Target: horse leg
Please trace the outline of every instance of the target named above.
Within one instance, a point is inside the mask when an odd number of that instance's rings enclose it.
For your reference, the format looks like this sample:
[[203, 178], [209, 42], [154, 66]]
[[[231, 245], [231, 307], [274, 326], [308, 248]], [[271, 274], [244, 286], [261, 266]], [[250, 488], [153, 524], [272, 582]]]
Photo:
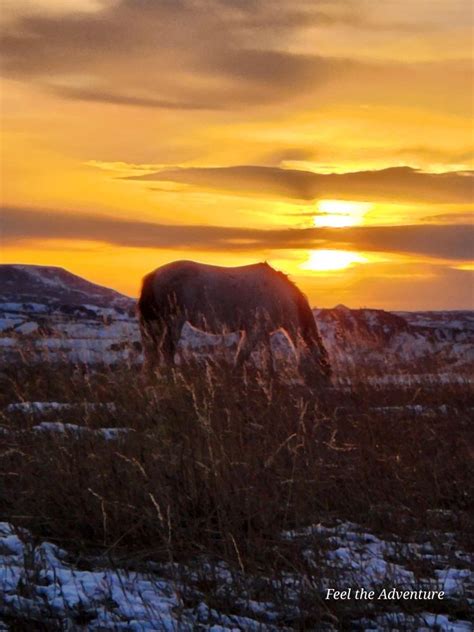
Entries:
[[312, 332], [302, 329], [301, 334], [305, 347], [300, 357], [300, 371], [304, 378], [305, 382], [310, 388], [318, 386], [329, 385], [331, 372], [326, 350], [319, 339], [315, 338]]
[[140, 323], [144, 356], [144, 372], [147, 377], [153, 378], [160, 369], [173, 366], [176, 348], [180, 333], [180, 328], [169, 324], [162, 320], [158, 320], [148, 321], [144, 323]]
[[249, 335], [244, 331], [241, 341], [239, 345], [234, 363], [235, 369], [240, 369], [249, 359], [253, 351], [259, 351], [262, 362], [261, 371], [264, 376], [268, 378], [273, 378], [275, 374], [271, 344], [270, 332], [266, 331], [255, 331]]
[[269, 378], [269, 379], [273, 379], [276, 375], [273, 354], [271, 344], [271, 332], [267, 332], [263, 334], [263, 338], [258, 346], [262, 360], [262, 369], [263, 375]]
[[279, 362], [275, 363], [278, 370], [282, 369], [283, 373], [292, 377], [293, 378], [298, 375], [301, 375], [300, 364], [301, 366], [302, 344], [302, 340], [301, 336], [296, 328], [286, 326], [280, 328], [287, 337], [288, 341], [291, 346], [287, 353], [286, 357], [280, 357]]
[[149, 321], [140, 321], [140, 327], [142, 346], [144, 358], [143, 368], [142, 372], [145, 379], [147, 381], [153, 377], [158, 366], [158, 347], [155, 335], [155, 330], [154, 323]]
[[161, 366], [170, 367], [174, 366], [174, 360], [177, 343], [179, 338], [176, 334], [173, 327], [166, 324], [160, 341], [159, 353]]
[[245, 329], [242, 333], [241, 339], [238, 346], [234, 361], [234, 368], [241, 368], [244, 364], [249, 358], [252, 352], [258, 344], [259, 337], [258, 333], [254, 331], [249, 334]]

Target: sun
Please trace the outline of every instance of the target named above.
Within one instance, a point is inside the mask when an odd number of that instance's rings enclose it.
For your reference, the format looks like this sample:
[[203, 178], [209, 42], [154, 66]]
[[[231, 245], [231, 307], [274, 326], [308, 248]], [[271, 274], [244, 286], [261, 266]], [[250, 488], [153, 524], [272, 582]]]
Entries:
[[327, 271], [333, 271], [345, 269], [355, 264], [368, 262], [365, 257], [356, 252], [341, 250], [319, 249], [310, 252], [307, 260], [300, 265], [300, 269], [320, 272]]
[[330, 227], [339, 228], [353, 226], [361, 224], [364, 216], [373, 206], [371, 203], [339, 200], [320, 200], [317, 205], [318, 212], [314, 216], [313, 220], [315, 227]]

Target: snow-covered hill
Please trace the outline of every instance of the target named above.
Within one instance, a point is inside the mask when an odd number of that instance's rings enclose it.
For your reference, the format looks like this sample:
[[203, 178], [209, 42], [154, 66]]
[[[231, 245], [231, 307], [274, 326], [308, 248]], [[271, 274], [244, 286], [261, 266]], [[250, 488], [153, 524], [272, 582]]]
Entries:
[[432, 371], [448, 369], [459, 370], [472, 367], [474, 363], [474, 311], [412, 312], [393, 313], [374, 309], [361, 309], [353, 310], [341, 305], [331, 309], [317, 309], [313, 310], [322, 337], [334, 367], [341, 370], [366, 368], [377, 369], [384, 367], [406, 369], [416, 371]]
[[[141, 362], [140, 337], [135, 310], [135, 301], [114, 291], [89, 282], [60, 268], [22, 265], [1, 265], [0, 270], [0, 362], [59, 360], [93, 363]], [[362, 368], [379, 374], [381, 368], [418, 372], [451, 371], [464, 372], [474, 366], [474, 311], [444, 312], [402, 312], [394, 313], [372, 309], [353, 310], [340, 305], [332, 309], [314, 309], [314, 315], [336, 373], [345, 373]], [[184, 330], [181, 346], [197, 351], [215, 347], [216, 337], [209, 338], [189, 327]], [[284, 336], [274, 342], [281, 348]], [[230, 340], [223, 345], [232, 346], [236, 340]]]
[[0, 297], [2, 302], [47, 304], [53, 306], [85, 306], [89, 304], [98, 307], [115, 308], [129, 310], [133, 305], [133, 300], [113, 290], [90, 282], [59, 267], [33, 265], [5, 264], [0, 266]]
[[474, 311], [464, 310], [458, 310], [454, 311], [430, 311], [408, 312], [393, 312], [403, 318], [411, 325], [419, 327], [426, 327], [438, 329], [442, 328], [465, 330], [474, 331]]
[[135, 316], [135, 301], [115, 291], [90, 282], [61, 268], [31, 265], [0, 265], [0, 360], [5, 362], [62, 360], [93, 363], [102, 362], [110, 363], [138, 358], [140, 348], [138, 327]]

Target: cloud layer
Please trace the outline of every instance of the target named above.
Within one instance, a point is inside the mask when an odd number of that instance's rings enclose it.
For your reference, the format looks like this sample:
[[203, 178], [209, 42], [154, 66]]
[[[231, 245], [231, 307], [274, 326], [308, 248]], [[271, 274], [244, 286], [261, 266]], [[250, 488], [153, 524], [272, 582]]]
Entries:
[[[336, 286], [336, 274], [309, 276], [344, 302], [353, 281], [353, 302], [361, 296], [373, 304], [383, 303], [393, 289], [401, 306], [407, 296], [441, 295], [438, 305], [465, 305], [470, 298], [466, 270], [451, 270], [456, 264], [472, 258], [473, 229], [466, 212], [472, 200], [472, 4], [471, 0], [385, 0], [78, 0], [4, 0], [1, 13], [2, 122], [4, 135], [2, 239], [9, 257], [72, 267], [79, 274], [115, 275], [118, 289], [126, 289], [134, 270], [146, 269], [150, 256], [162, 262], [183, 256], [225, 264], [272, 258], [286, 271], [300, 274], [299, 263], [313, 247], [412, 254], [402, 259], [409, 265], [400, 281], [393, 256], [371, 256], [370, 263], [342, 270]], [[342, 229], [296, 227], [319, 199], [373, 201], [361, 222], [368, 225]], [[84, 241], [93, 242], [91, 258], [76, 256]]]
[[153, 180], [177, 182], [208, 188], [249, 194], [259, 194], [307, 200], [326, 198], [361, 200], [448, 202], [469, 203], [473, 198], [473, 172], [463, 173], [454, 172], [435, 174], [421, 172], [408, 167], [396, 167], [375, 171], [363, 171], [339, 174], [324, 174], [305, 171], [261, 166], [233, 166], [216, 168], [191, 168], [159, 171], [154, 173], [128, 178], [135, 180]]
[[108, 217], [70, 213], [50, 212], [38, 209], [4, 208], [2, 212], [3, 222], [3, 237], [5, 244], [31, 240], [87, 240], [103, 242], [120, 246], [160, 249], [172, 249], [182, 251], [259, 252], [270, 250], [329, 248], [340, 248], [384, 252], [400, 252], [458, 261], [473, 259], [474, 225], [429, 225], [358, 227], [333, 229], [329, 228], [285, 229], [254, 229], [231, 227], [196, 225], [175, 225], [136, 221], [117, 220]]
[[[94, 11], [35, 12], [19, 14], [7, 24], [0, 45], [3, 61], [2, 70], [7, 76], [36, 83], [64, 98], [125, 105], [162, 108], [164, 103], [176, 103], [178, 108], [213, 107], [217, 109], [277, 103], [296, 103], [317, 97], [319, 102], [362, 103], [369, 101], [390, 104], [399, 100], [401, 92], [406, 106], [423, 102], [430, 106], [468, 113], [472, 102], [468, 91], [470, 64], [464, 59], [404, 62], [343, 54], [339, 51], [307, 44], [304, 51], [299, 50], [301, 41], [318, 41], [313, 32], [341, 29], [334, 41], [344, 37], [344, 29], [364, 34], [423, 33], [420, 22], [387, 21], [373, 16], [374, 6], [359, 0], [199, 0], [119, 0], [99, 3]], [[430, 11], [435, 18], [440, 11]], [[408, 3], [405, 14], [411, 15]]]

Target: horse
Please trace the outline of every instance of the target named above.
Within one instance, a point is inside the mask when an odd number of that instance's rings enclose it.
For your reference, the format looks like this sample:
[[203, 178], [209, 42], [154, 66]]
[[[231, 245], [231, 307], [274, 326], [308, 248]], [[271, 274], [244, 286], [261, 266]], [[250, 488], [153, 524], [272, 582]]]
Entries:
[[286, 275], [274, 269], [266, 262], [236, 267], [224, 267], [189, 261], [176, 261], [158, 268], [144, 277], [138, 305], [139, 321], [146, 366], [149, 371], [154, 372], [159, 364], [173, 365], [182, 330], [185, 323], [210, 334], [227, 334], [239, 331], [239, 341], [234, 360], [235, 368], [242, 367], [255, 349], [261, 348], [267, 358], [271, 355], [270, 336], [277, 330], [284, 330], [298, 351], [298, 367], [307, 384], [311, 386], [330, 383], [331, 371], [326, 350], [321, 340], [313, 314], [306, 297]]

